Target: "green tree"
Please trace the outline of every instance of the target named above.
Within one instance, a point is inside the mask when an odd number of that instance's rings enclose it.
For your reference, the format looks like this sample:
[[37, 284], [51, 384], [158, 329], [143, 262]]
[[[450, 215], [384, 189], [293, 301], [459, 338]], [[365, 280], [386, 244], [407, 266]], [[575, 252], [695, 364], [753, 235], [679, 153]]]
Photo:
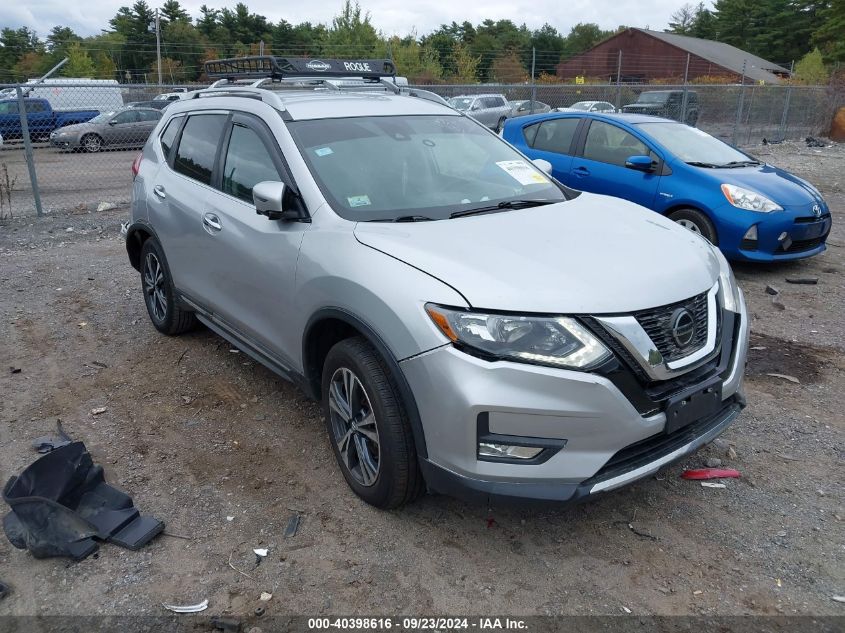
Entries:
[[37, 56], [43, 55], [45, 51], [44, 45], [33, 31], [25, 27], [14, 29], [6, 27], [0, 30], [0, 80], [9, 81], [20, 79], [14, 75], [14, 67], [27, 53], [33, 53]]
[[454, 83], [474, 83], [478, 81], [478, 70], [481, 58], [473, 55], [464, 44], [457, 42], [453, 46], [451, 57], [454, 65], [451, 69], [451, 78]]
[[95, 65], [93, 60], [87, 51], [82, 46], [78, 41], [68, 45], [67, 52], [68, 61], [62, 69], [64, 75], [69, 77], [84, 78], [92, 78], [96, 73]]
[[831, 62], [845, 62], [845, 0], [831, 0], [827, 6], [819, 11], [819, 23], [812, 36], [812, 41], [815, 46], [819, 47], [826, 61]]
[[716, 19], [712, 11], [705, 6], [704, 2], [699, 2], [695, 11], [688, 35], [704, 39], [714, 39], [716, 35]]
[[526, 82], [529, 78], [529, 74], [516, 51], [512, 50], [499, 55], [494, 61], [491, 70], [493, 79], [497, 82], [509, 84]]
[[369, 12], [363, 12], [357, 1], [353, 4], [351, 0], [346, 0], [340, 14], [333, 18], [332, 25], [327, 31], [323, 40], [323, 49], [325, 55], [339, 58], [366, 57], [375, 55], [384, 48], [381, 38], [371, 23], [371, 17]]
[[402, 39], [394, 37], [389, 40], [391, 54], [399, 75], [406, 76], [410, 82], [420, 84], [431, 83], [443, 79], [443, 70], [440, 64], [437, 53], [431, 48], [422, 46], [412, 37]]
[[177, 0], [166, 0], [161, 7], [160, 14], [161, 21], [165, 23], [184, 22], [189, 23], [191, 22], [191, 18]]
[[807, 54], [795, 64], [794, 73], [794, 77], [801, 82], [810, 85], [822, 85], [827, 83], [829, 79], [829, 74], [823, 60], [822, 52], [817, 48]]
[[536, 55], [535, 73], [538, 75], [542, 73], [550, 74], [554, 74], [563, 52], [565, 48], [565, 39], [554, 27], [547, 23], [539, 29], [533, 32], [530, 43], [531, 47], [535, 49]]
[[572, 27], [569, 33], [565, 39], [565, 53], [570, 56], [579, 54], [591, 48], [614, 33], [611, 31], [606, 31], [601, 29], [598, 24], [592, 23], [578, 23]]
[[156, 55], [155, 20], [155, 13], [144, 0], [138, 0], [130, 7], [121, 7], [109, 23], [114, 31], [123, 38], [124, 42], [121, 48], [120, 58], [121, 64], [119, 68], [122, 73], [129, 73], [133, 80], [143, 80]]

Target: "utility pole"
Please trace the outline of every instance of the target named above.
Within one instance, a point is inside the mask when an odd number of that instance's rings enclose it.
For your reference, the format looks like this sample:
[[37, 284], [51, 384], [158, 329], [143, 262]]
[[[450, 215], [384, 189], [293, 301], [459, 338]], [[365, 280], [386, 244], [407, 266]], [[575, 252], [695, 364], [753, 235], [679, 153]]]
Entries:
[[162, 85], [162, 72], [161, 49], [160, 24], [160, 15], [158, 7], [155, 13], [156, 50], [157, 48], [157, 68], [158, 84]]

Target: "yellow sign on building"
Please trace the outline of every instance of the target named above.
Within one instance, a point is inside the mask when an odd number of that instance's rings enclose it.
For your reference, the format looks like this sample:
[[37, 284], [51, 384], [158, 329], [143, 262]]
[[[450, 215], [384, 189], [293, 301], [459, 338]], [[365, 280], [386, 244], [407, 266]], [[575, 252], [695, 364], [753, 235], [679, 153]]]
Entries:
[[575, 82], [577, 85], [581, 85], [585, 83], [585, 77], [583, 76], [576, 76], [575, 81]]

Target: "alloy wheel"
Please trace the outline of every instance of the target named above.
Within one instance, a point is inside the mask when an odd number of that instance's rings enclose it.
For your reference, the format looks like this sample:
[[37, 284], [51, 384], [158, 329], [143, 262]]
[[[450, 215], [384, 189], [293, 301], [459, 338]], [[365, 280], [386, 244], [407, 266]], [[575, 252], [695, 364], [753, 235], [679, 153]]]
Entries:
[[380, 446], [376, 418], [367, 393], [358, 377], [349, 368], [341, 367], [334, 372], [330, 381], [328, 397], [332, 432], [342, 460], [352, 477], [360, 484], [367, 487], [374, 485], [378, 477], [380, 466]]
[[147, 302], [156, 319], [160, 322], [166, 318], [167, 314], [167, 306], [164, 282], [164, 272], [160, 262], [153, 252], [149, 252], [146, 256], [144, 264], [143, 284]]
[[98, 137], [94, 135], [90, 135], [84, 139], [84, 144], [86, 151], [91, 152], [98, 152], [101, 147], [101, 143]]
[[702, 233], [701, 228], [694, 222], [690, 220], [686, 219], [680, 219], [675, 222], [694, 233], [701, 235]]

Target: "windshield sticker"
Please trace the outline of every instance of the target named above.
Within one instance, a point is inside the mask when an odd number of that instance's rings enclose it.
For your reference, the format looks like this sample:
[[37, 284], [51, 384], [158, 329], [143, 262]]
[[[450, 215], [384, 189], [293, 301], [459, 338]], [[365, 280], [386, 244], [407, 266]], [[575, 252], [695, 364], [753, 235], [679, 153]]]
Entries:
[[507, 173], [518, 182], [522, 185], [539, 184], [548, 184], [549, 181], [540, 173], [525, 162], [521, 160], [514, 160], [510, 161], [500, 161], [495, 164]]
[[333, 152], [332, 148], [327, 147], [323, 147], [315, 150], [315, 154], [320, 157], [326, 156], [332, 154]]
[[370, 198], [366, 195], [360, 195], [358, 196], [353, 196], [347, 197], [348, 202], [349, 206], [353, 208], [362, 206], [366, 206], [371, 205]]

